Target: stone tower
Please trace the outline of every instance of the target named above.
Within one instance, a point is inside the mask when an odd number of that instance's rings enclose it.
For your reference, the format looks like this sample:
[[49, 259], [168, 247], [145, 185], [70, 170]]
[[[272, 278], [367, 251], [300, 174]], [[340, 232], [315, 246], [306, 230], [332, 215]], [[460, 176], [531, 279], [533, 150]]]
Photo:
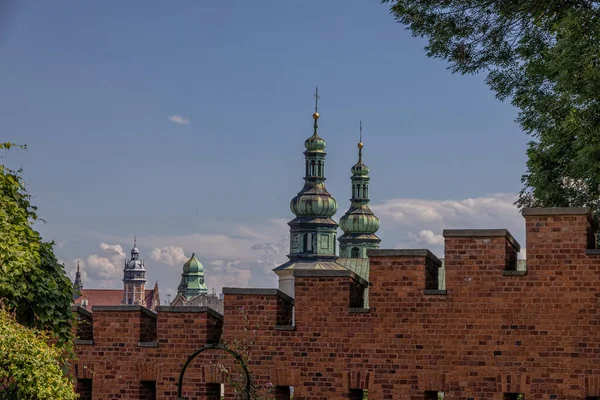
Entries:
[[177, 296], [182, 296], [187, 301], [202, 294], [207, 294], [208, 292], [204, 277], [204, 270], [203, 266], [196, 258], [194, 252], [191, 257], [184, 265], [181, 281], [178, 287], [178, 292]]
[[130, 305], [138, 305], [145, 306], [145, 285], [146, 281], [145, 274], [145, 266], [143, 261], [139, 260], [139, 251], [136, 245], [136, 240], [134, 237], [134, 246], [131, 251], [131, 259], [125, 261], [123, 284], [124, 282], [124, 296], [121, 304]]
[[304, 186], [297, 196], [291, 200], [290, 207], [296, 218], [289, 222], [290, 230], [290, 246], [289, 261], [273, 270], [279, 277], [279, 290], [293, 297], [294, 293], [293, 284], [293, 269], [322, 269], [347, 270], [336, 262], [336, 234], [338, 225], [332, 218], [338, 208], [336, 200], [330, 195], [325, 186], [325, 151], [326, 143], [318, 134], [318, 120], [320, 116], [318, 112], [318, 87], [315, 94], [315, 111], [313, 115], [313, 135], [304, 141], [305, 149], [305, 169]]
[[340, 227], [344, 233], [339, 239], [340, 252], [339, 253], [341, 258], [367, 258], [367, 249], [377, 249], [381, 240], [374, 234], [378, 231], [380, 224], [379, 219], [375, 216], [369, 207], [369, 169], [362, 161], [362, 151], [363, 147], [362, 138], [362, 121], [360, 124], [360, 140], [358, 144], [358, 161], [351, 169], [352, 195], [350, 208], [340, 220]]

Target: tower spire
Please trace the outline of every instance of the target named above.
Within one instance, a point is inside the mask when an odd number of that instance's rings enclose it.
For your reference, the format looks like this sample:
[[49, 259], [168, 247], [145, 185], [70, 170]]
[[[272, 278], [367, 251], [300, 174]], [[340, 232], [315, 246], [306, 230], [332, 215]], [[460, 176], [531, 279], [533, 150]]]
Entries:
[[318, 93], [318, 87], [316, 87], [315, 92], [316, 93], [312, 96], [315, 98], [315, 110], [313, 114], [314, 123], [313, 126], [314, 129], [313, 136], [318, 136], [317, 132], [318, 128], [318, 122], [317, 122], [319, 118], [318, 107], [318, 101], [320, 97]]
[[359, 153], [359, 162], [362, 162], [362, 149], [364, 145], [363, 146], [362, 137], [362, 120], [360, 120], [359, 125], [359, 141], [358, 145]]
[[322, 269], [347, 270], [343, 266], [337, 263], [336, 247], [335, 243], [338, 224], [332, 218], [337, 210], [337, 203], [327, 190], [325, 186], [325, 152], [326, 142], [317, 133], [319, 115], [318, 108], [319, 93], [317, 87], [314, 94], [315, 102], [315, 110], [313, 114], [313, 135], [304, 141], [305, 170], [304, 186], [297, 196], [292, 199], [290, 205], [291, 211], [295, 214], [295, 218], [287, 224], [290, 226], [290, 248], [289, 261], [273, 270], [278, 274], [280, 290], [293, 297], [293, 270], [298, 268], [305, 269]]
[[138, 305], [146, 306], [145, 295], [145, 285], [146, 281], [145, 272], [145, 262], [139, 259], [139, 251], [137, 247], [137, 237], [134, 235], [134, 246], [131, 250], [131, 259], [125, 261], [123, 281], [124, 285], [124, 296], [121, 304]]
[[83, 288], [82, 280], [81, 279], [80, 266], [80, 262], [78, 259], [77, 263], [77, 267], [75, 279], [73, 286], [74, 293], [73, 294], [73, 298], [74, 300], [78, 299], [81, 295], [81, 291]]
[[367, 258], [366, 253], [369, 248], [378, 248], [381, 241], [375, 234], [379, 228], [379, 220], [369, 208], [369, 169], [362, 161], [362, 149], [364, 145], [362, 141], [362, 121], [360, 121], [359, 126], [358, 161], [351, 169], [352, 195], [350, 208], [340, 220], [340, 226], [345, 233], [339, 238], [340, 246], [340, 257], [345, 258]]

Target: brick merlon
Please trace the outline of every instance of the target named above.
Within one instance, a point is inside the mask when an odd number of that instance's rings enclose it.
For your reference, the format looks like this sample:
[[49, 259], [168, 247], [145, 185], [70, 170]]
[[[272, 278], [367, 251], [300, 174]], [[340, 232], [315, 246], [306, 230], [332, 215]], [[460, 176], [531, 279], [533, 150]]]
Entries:
[[587, 207], [550, 207], [546, 208], [522, 208], [522, 216], [532, 216], [555, 215], [591, 215], [591, 209]]
[[367, 253], [368, 258], [375, 257], [423, 257], [431, 261], [440, 266], [442, 263], [440, 259], [436, 256], [428, 249], [370, 249]]
[[368, 287], [368, 282], [354, 272], [350, 270], [294, 270], [293, 273], [294, 277], [349, 277], [353, 279], [363, 286]]
[[513, 246], [518, 251], [520, 251], [520, 245], [512, 235], [507, 229], [444, 229], [443, 232], [443, 238], [454, 237], [478, 237], [482, 238], [499, 237], [505, 237]]
[[222, 293], [226, 295], [257, 295], [278, 296], [287, 301], [293, 304], [295, 300], [278, 289], [266, 288], [241, 288], [223, 287]]
[[155, 311], [162, 313], [201, 313], [205, 312], [222, 321], [224, 316], [212, 308], [205, 306], [157, 306]]
[[90, 318], [92, 317], [92, 313], [84, 308], [77, 305], [71, 305], [71, 312], [78, 313], [86, 316]]
[[594, 228], [594, 229], [598, 229], [599, 224], [598, 219], [594, 217], [592, 213], [590, 208], [586, 207], [554, 207], [550, 208], [523, 208], [521, 212], [523, 216], [550, 216], [573, 215], [586, 215]]
[[143, 313], [155, 319], [157, 318], [156, 313], [142, 306], [136, 305], [121, 305], [117, 306], [92, 306], [92, 311], [107, 312], [131, 312], [138, 311]]

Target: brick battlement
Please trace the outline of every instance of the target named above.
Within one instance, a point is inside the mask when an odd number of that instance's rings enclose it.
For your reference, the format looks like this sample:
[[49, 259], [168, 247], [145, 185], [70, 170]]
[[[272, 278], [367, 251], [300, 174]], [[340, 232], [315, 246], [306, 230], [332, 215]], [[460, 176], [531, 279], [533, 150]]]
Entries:
[[[599, 226], [586, 208], [524, 209], [527, 254], [526, 271], [517, 269], [518, 242], [504, 229], [466, 230], [444, 230], [445, 290], [438, 286], [441, 261], [428, 250], [371, 250], [369, 283], [349, 271], [294, 271], [295, 299], [275, 289], [224, 288], [224, 317], [207, 307], [158, 307], [156, 314], [136, 306], [94, 307], [92, 313], [74, 307], [78, 322], [74, 372], [82, 394], [91, 387], [94, 399], [135, 398], [175, 399], [177, 377], [188, 355], [205, 344], [223, 340], [228, 343], [253, 336], [250, 368], [259, 384], [272, 383], [277, 399], [289, 398], [288, 387], [293, 386], [295, 400], [361, 398], [364, 389], [372, 399], [427, 399], [442, 390], [448, 399], [504, 399], [522, 392], [526, 399], [583, 399], [587, 396], [600, 396], [600, 339], [598, 307], [600, 296], [600, 251], [595, 249], [595, 233]], [[185, 396], [191, 399], [219, 399], [218, 387], [225, 379], [217, 364], [233, 365], [225, 356], [208, 354], [194, 361], [186, 374]], [[369, 288], [369, 308], [361, 307], [365, 287]], [[225, 398], [231, 394], [226, 387]]]

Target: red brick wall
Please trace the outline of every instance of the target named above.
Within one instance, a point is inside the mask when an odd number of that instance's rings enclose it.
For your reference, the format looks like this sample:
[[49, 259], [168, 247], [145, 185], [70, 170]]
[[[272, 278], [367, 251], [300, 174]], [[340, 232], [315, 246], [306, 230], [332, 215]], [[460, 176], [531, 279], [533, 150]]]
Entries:
[[[588, 250], [590, 233], [597, 228], [584, 209], [533, 209], [524, 211], [526, 222], [527, 272], [514, 271], [514, 261], [520, 245], [504, 230], [445, 230], [446, 292], [426, 286], [426, 276], [441, 262], [427, 250], [378, 250], [370, 252], [369, 310], [353, 307], [357, 284], [365, 283], [351, 273], [335, 271], [296, 272], [294, 301], [276, 290], [225, 289], [224, 340], [231, 345], [243, 338], [255, 341], [249, 363], [257, 384], [275, 386], [278, 399], [285, 395], [281, 387], [294, 386], [294, 400], [351, 399], [367, 388], [370, 399], [425, 399], [426, 391], [445, 391], [447, 399], [504, 399], [504, 393], [524, 393], [526, 399], [578, 399], [600, 395], [600, 342], [598, 304], [600, 297], [600, 251]], [[158, 308], [156, 348], [139, 347], [140, 311], [93, 311], [94, 345], [79, 345], [76, 366], [79, 378], [93, 377], [94, 399], [135, 398], [131, 382], [157, 380], [157, 399], [175, 399], [178, 372], [188, 355], [209, 340], [214, 342], [221, 331], [221, 320], [208, 312], [171, 312]], [[186, 395], [191, 399], [204, 398], [208, 383], [223, 382], [223, 377], [213, 364], [220, 361], [231, 369], [232, 359], [213, 354], [193, 363], [186, 378]], [[294, 303], [295, 327], [287, 324]], [[95, 373], [82, 368], [90, 365]]]

